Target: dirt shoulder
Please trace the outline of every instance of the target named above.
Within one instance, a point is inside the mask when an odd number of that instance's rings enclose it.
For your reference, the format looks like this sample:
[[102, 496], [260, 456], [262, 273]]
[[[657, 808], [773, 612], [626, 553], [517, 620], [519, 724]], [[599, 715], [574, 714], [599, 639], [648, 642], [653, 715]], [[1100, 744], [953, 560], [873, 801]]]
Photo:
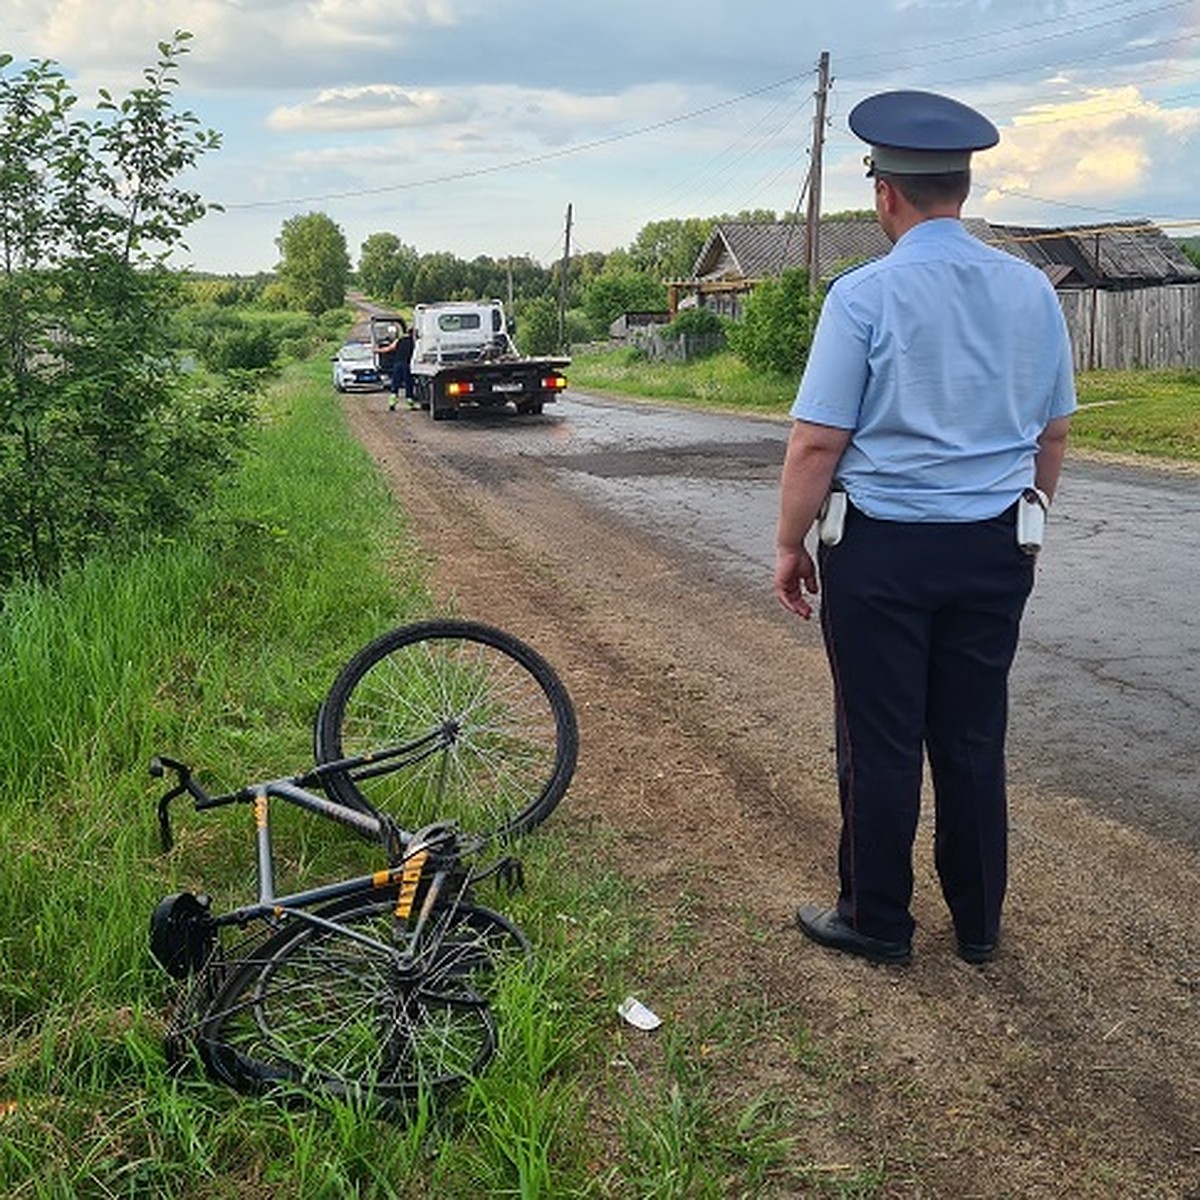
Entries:
[[881, 1170], [883, 1196], [1018, 1197], [1200, 1196], [1200, 872], [1193, 856], [1094, 815], [1081, 798], [1021, 790], [1012, 795], [1012, 861], [1005, 944], [995, 964], [978, 970], [959, 962], [933, 870], [928, 823], [922, 829], [917, 867], [915, 960], [904, 970], [879, 969], [814, 947], [793, 930], [795, 905], [833, 896], [837, 826], [828, 677], [816, 629], [789, 620], [764, 595], [759, 607], [731, 597], [697, 562], [594, 510], [519, 460], [464, 490], [449, 465], [404, 423], [429, 420], [356, 399], [344, 406], [355, 433], [379, 463], [429, 560], [436, 591], [462, 615], [502, 625], [541, 648], [568, 682], [581, 718], [581, 757], [567, 805], [584, 839], [592, 824], [626, 832], [613, 840], [621, 872], [649, 886], [662, 936], [635, 985], [670, 1020], [727, 1028], [708, 1042], [712, 1077], [734, 1104], [764, 1093], [787, 1097], [796, 1161], [816, 1164], [833, 1186], [842, 1170]]

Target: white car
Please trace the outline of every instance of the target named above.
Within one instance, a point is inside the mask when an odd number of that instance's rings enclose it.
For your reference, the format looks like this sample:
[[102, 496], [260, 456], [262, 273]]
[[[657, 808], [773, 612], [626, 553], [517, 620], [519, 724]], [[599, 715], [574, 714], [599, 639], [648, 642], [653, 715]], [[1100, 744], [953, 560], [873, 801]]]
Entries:
[[349, 342], [344, 344], [333, 358], [332, 376], [335, 389], [342, 393], [352, 388], [380, 389], [385, 384], [376, 362], [373, 347], [366, 342]]

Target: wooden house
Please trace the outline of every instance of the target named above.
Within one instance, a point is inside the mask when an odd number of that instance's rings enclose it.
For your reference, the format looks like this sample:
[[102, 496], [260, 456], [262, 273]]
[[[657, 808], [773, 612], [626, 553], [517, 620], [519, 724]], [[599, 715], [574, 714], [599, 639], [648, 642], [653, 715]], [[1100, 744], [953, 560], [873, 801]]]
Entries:
[[[1077, 368], [1200, 367], [1200, 271], [1159, 227], [1147, 221], [1044, 229], [990, 223], [977, 217], [963, 220], [972, 235], [1039, 266], [1055, 286], [1069, 324]], [[691, 279], [668, 283], [672, 311], [697, 303], [727, 318], [740, 319], [744, 300], [761, 281], [777, 277], [785, 267], [803, 268], [808, 258], [805, 228], [801, 222], [716, 224], [698, 256]], [[826, 282], [848, 267], [886, 254], [891, 245], [873, 218], [823, 218], [818, 235], [819, 275]]]
[[[719, 315], [739, 320], [744, 299], [761, 281], [777, 277], [786, 268], [803, 269], [809, 258], [805, 225], [798, 222], [776, 223], [727, 223], [714, 226], [697, 259], [691, 279], [669, 283], [672, 310], [685, 305], [685, 300], [712, 308]], [[873, 216], [824, 218], [821, 222], [817, 241], [819, 277], [825, 283], [849, 267], [887, 254], [891, 244]], [[989, 229], [985, 221], [969, 219], [965, 223], [974, 235], [989, 238]]]
[[1200, 270], [1162, 230], [1148, 221], [1043, 229], [1006, 225], [992, 225], [995, 244], [1039, 266], [1055, 284], [1071, 333], [1076, 365], [1078, 369], [1200, 367]]
[[1098, 288], [1109, 291], [1126, 291], [1149, 287], [1200, 283], [1200, 270], [1162, 230], [1146, 220], [1130, 223], [1041, 229], [1025, 226], [990, 224], [990, 241], [1044, 269], [1057, 289]]

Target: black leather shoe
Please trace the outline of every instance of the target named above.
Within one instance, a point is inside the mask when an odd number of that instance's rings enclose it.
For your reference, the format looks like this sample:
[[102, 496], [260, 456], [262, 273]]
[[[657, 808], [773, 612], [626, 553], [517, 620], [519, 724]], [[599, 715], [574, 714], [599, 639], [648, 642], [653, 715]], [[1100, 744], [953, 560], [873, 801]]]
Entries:
[[824, 946], [878, 963], [890, 965], [907, 965], [911, 960], [911, 943], [906, 941], [890, 941], [859, 934], [840, 917], [835, 909], [824, 910], [815, 905], [803, 905], [797, 913], [797, 922], [802, 932], [812, 940]]
[[997, 949], [997, 943], [969, 943], [959, 942], [957, 946], [958, 956], [964, 961], [972, 965], [985, 965], [994, 959]]

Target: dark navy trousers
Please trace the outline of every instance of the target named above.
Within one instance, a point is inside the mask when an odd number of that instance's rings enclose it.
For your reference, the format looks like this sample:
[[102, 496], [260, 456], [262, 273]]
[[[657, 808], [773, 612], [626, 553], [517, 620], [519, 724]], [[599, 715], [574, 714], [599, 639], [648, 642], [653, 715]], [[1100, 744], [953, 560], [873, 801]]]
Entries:
[[859, 933], [888, 940], [908, 940], [912, 934], [913, 855], [926, 756], [935, 799], [935, 864], [959, 941], [984, 945], [998, 939], [1007, 874], [1007, 814], [1005, 760], [1009, 673], [1018, 642], [1020, 618], [1033, 583], [1034, 560], [1016, 546], [1014, 509], [988, 521], [968, 523], [902, 523], [874, 520], [851, 508], [841, 543], [819, 549], [822, 629], [834, 683], [838, 777], [842, 819], [838, 913]]

